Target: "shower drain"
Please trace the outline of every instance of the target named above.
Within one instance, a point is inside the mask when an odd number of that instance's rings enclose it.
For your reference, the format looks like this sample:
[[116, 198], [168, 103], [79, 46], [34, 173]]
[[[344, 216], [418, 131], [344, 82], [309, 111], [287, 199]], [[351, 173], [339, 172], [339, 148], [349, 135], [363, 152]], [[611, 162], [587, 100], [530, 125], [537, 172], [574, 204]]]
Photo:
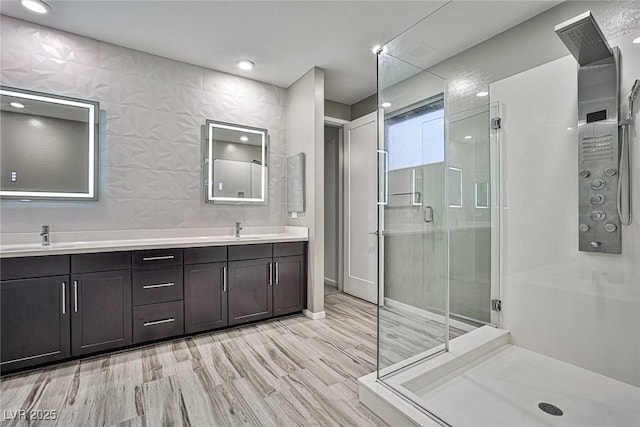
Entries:
[[559, 408], [556, 406], [549, 403], [542, 402], [538, 404], [539, 408], [546, 413], [555, 416], [561, 416], [563, 415], [563, 411]]

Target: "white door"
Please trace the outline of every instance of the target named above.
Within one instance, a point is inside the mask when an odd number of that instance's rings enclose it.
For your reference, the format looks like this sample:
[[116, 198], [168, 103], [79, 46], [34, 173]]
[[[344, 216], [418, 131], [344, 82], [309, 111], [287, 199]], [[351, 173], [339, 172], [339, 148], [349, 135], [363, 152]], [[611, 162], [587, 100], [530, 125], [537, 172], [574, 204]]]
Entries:
[[375, 112], [344, 125], [345, 157], [345, 189], [344, 194], [345, 200], [344, 233], [345, 239], [344, 286], [344, 292], [377, 304], [377, 275], [376, 271], [377, 261], [377, 145], [377, 113]]

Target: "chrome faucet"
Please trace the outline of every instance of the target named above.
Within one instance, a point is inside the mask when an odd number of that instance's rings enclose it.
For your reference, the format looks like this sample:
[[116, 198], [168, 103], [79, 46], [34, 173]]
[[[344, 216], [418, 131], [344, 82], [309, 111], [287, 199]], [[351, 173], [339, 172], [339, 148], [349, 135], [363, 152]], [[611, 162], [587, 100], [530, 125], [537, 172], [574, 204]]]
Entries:
[[244, 228], [242, 227], [240, 222], [236, 222], [235, 225], [235, 237], [240, 237], [240, 231]]
[[47, 225], [43, 225], [41, 234], [40, 234], [42, 238], [42, 244], [43, 246], [47, 246], [50, 245], [50, 241], [49, 226]]

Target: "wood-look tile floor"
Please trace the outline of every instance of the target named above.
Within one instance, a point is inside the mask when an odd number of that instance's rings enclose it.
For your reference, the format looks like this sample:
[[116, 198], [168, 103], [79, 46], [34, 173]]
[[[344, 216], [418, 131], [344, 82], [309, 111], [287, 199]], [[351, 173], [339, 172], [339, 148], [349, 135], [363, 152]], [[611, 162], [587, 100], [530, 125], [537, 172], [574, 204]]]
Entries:
[[[358, 401], [357, 378], [376, 370], [376, 306], [328, 288], [325, 301], [326, 319], [316, 321], [297, 315], [227, 330], [205, 334], [35, 370], [5, 377], [0, 380], [0, 425], [5, 426], [197, 426], [233, 426], [240, 425], [263, 426], [381, 426], [386, 424]], [[56, 410], [56, 421], [24, 421], [12, 419], [11, 411]]]

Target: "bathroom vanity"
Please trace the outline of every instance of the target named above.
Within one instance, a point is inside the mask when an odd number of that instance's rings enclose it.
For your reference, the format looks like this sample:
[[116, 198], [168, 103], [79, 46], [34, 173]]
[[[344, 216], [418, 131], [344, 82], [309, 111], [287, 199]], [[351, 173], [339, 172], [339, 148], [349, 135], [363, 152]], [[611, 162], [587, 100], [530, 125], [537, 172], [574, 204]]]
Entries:
[[53, 245], [49, 248], [24, 245], [3, 248], [1, 255], [0, 309], [1, 373], [175, 337], [258, 321], [302, 311], [306, 300], [306, 233], [286, 233], [239, 238], [221, 236], [131, 240], [117, 248], [118, 241], [100, 241]]

